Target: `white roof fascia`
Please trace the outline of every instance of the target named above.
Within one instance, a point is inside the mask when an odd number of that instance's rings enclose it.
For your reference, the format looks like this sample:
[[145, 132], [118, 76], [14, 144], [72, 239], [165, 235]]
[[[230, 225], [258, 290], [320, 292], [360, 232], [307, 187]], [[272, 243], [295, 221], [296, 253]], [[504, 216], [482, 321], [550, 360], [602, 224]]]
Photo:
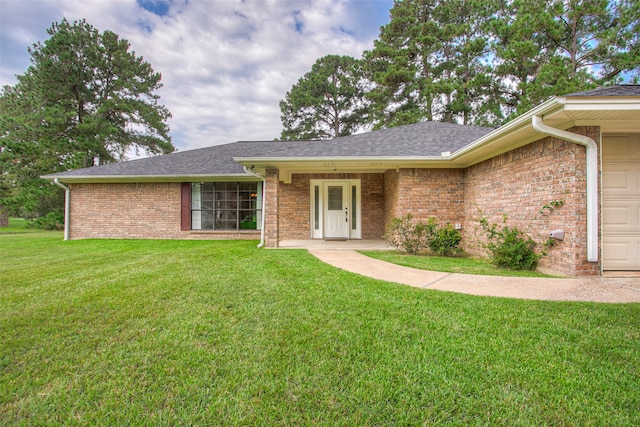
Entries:
[[306, 162], [387, 162], [396, 163], [399, 161], [407, 162], [424, 161], [436, 161], [446, 159], [441, 156], [408, 156], [404, 157], [388, 156], [356, 156], [334, 157], [328, 157], [321, 156], [317, 157], [233, 157], [234, 161], [241, 164], [261, 164], [279, 162], [277, 163], [287, 162], [285, 163]]
[[121, 183], [144, 182], [187, 182], [240, 181], [254, 181], [255, 177], [249, 174], [243, 174], [239, 175], [235, 174], [223, 175], [203, 175], [199, 174], [197, 175], [107, 175], [85, 176], [44, 175], [40, 178], [52, 181], [57, 178], [60, 182], [71, 183]]
[[543, 116], [562, 109], [565, 102], [565, 97], [555, 97], [519, 116], [515, 119], [500, 127], [450, 155], [449, 160], [455, 160], [463, 155], [470, 154], [479, 148], [492, 143], [516, 130], [527, 127], [531, 127], [531, 119], [534, 115]]

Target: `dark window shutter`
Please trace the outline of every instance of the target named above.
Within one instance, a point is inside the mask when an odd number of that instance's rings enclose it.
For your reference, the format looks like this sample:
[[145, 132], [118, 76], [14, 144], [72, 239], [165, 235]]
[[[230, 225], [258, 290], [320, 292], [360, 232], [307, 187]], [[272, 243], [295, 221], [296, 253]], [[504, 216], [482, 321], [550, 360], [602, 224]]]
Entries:
[[191, 203], [191, 183], [182, 183], [181, 192], [181, 230], [186, 231], [191, 230], [191, 211], [190, 207]]

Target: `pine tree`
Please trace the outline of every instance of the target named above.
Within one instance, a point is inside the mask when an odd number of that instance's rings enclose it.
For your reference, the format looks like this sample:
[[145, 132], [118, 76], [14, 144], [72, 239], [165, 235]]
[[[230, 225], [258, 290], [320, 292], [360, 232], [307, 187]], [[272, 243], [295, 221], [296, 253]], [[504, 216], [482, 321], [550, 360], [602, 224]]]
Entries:
[[29, 49], [32, 64], [24, 74], [19, 76], [17, 85], [4, 87], [0, 96], [0, 168], [3, 172], [0, 199], [0, 205], [24, 216], [39, 216], [60, 205], [60, 193], [38, 177], [44, 174], [124, 160], [129, 149], [143, 150], [149, 154], [174, 152], [166, 122], [170, 117], [168, 110], [161, 104], [155, 91], [161, 87], [161, 76], [153, 71], [150, 65], [132, 51], [128, 42], [109, 31], [101, 33], [84, 20], [71, 23], [64, 20], [48, 28], [49, 39]]
[[381, 29], [380, 38], [375, 42], [374, 49], [366, 54], [375, 88], [370, 94], [376, 114], [376, 127], [388, 127], [425, 120], [432, 120], [470, 124], [490, 124], [501, 120], [501, 111], [487, 58], [489, 51], [489, 26], [495, 6], [492, 1], [451, 0], [446, 2], [434, 0], [409, 0], [395, 3], [391, 11], [391, 22]]
[[280, 101], [281, 117], [283, 128], [281, 139], [288, 140], [328, 139], [355, 133], [367, 120], [367, 102], [365, 98], [365, 94], [368, 84], [364, 77], [360, 61], [348, 56], [328, 55], [317, 60], [310, 71], [298, 81], [286, 95], [285, 99]]
[[620, 82], [624, 73], [634, 73], [638, 76], [640, 60], [640, 36], [638, 35], [640, 16], [638, 2], [629, 0], [515, 0], [505, 4], [494, 23], [496, 75], [505, 83], [504, 99], [505, 109], [512, 117], [526, 111], [552, 96], [590, 89], [596, 87]]

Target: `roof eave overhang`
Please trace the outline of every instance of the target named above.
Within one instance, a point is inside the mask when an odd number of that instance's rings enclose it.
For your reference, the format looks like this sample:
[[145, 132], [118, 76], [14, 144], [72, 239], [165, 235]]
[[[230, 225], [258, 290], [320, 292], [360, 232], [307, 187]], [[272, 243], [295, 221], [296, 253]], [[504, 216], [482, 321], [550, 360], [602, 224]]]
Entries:
[[541, 135], [534, 130], [531, 124], [532, 117], [536, 115], [544, 117], [561, 111], [564, 107], [566, 99], [562, 97], [555, 97], [532, 109], [513, 120], [482, 137], [472, 143], [453, 153], [449, 158], [452, 163], [458, 167], [467, 167], [495, 156], [512, 150], [530, 143], [541, 138]]
[[311, 157], [237, 157], [233, 160], [252, 170], [264, 175], [267, 169], [279, 169], [279, 179], [285, 183], [290, 183], [292, 174], [302, 173], [306, 174], [315, 173], [383, 173], [388, 170], [393, 169], [397, 170], [401, 168], [452, 168], [447, 156], [411, 156], [407, 157], [383, 156]]
[[41, 178], [52, 181], [57, 178], [61, 182], [71, 184], [94, 183], [151, 183], [174, 182], [225, 182], [248, 181], [255, 181], [256, 177], [250, 174], [228, 174], [206, 175], [202, 174], [180, 175], [124, 175], [114, 176], [110, 175], [80, 176], [57, 174], [41, 176]]
[[[453, 153], [444, 153], [440, 156], [425, 156], [403, 157], [398, 156], [378, 157], [326, 157], [316, 158], [272, 157], [235, 157], [235, 161], [247, 167], [256, 169], [263, 173], [267, 168], [276, 168], [280, 170], [281, 180], [289, 183], [291, 174], [295, 173], [360, 172], [383, 172], [390, 169], [409, 168], [463, 168], [532, 142], [543, 137], [531, 126], [531, 118], [535, 115], [544, 117], [553, 115], [564, 110], [566, 103], [566, 97], [556, 97], [551, 99], [459, 150]], [[565, 119], [561, 126], [569, 127], [573, 124]]]
[[[532, 127], [532, 116], [542, 117], [546, 124], [556, 128], [565, 130], [574, 126], [599, 126], [602, 132], [608, 132], [612, 129], [625, 132], [632, 131], [637, 133], [640, 129], [637, 118], [640, 111], [640, 103], [637, 97], [607, 97], [595, 98], [569, 97], [565, 96], [552, 98], [497, 129], [452, 154], [450, 158], [451, 162], [459, 167], [466, 167], [496, 156], [528, 144], [544, 137]], [[624, 120], [615, 120], [610, 117], [624, 118]]]

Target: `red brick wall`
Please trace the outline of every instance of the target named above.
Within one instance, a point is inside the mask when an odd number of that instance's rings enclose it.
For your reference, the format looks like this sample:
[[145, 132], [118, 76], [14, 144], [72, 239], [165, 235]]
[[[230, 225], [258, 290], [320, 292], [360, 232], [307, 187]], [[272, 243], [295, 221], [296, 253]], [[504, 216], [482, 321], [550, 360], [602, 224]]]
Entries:
[[[539, 270], [570, 275], [599, 274], [599, 263], [586, 262], [586, 151], [584, 147], [552, 137], [547, 137], [465, 169], [464, 213], [465, 247], [468, 251], [482, 254], [483, 235], [479, 230], [477, 221], [481, 213], [488, 218], [490, 222], [502, 224], [503, 216], [507, 216], [507, 224], [525, 230], [536, 242], [544, 242], [553, 229], [565, 230], [565, 240], [557, 243], [539, 263]], [[589, 136], [599, 144], [599, 128], [595, 127], [570, 128], [571, 132]], [[550, 202], [564, 200], [564, 205], [551, 211], [545, 209], [540, 213], [541, 208]]]
[[279, 178], [279, 171], [276, 169], [268, 169], [265, 174], [265, 200], [264, 202], [266, 214], [265, 219], [265, 246], [270, 247], [277, 247], [279, 240], [279, 227], [278, 223], [279, 213], [279, 191], [280, 187]]
[[[384, 175], [368, 173], [362, 174], [353, 174], [292, 174], [292, 183], [286, 184], [279, 181], [277, 199], [278, 213], [277, 217], [278, 233], [279, 238], [284, 240], [291, 239], [310, 239], [310, 180], [315, 179], [361, 179], [361, 207], [362, 239], [379, 239], [384, 233]], [[268, 203], [273, 203], [269, 198]]]
[[71, 192], [71, 204], [70, 239], [95, 238], [130, 238], [165, 239], [260, 239], [260, 231], [181, 231], [181, 204], [180, 183], [134, 183], [132, 184], [70, 184]]
[[385, 192], [386, 196], [385, 205], [385, 224], [388, 226], [393, 218], [404, 216], [411, 213], [416, 221], [426, 222], [429, 218], [434, 217], [444, 224], [448, 222], [452, 224], [463, 223], [464, 219], [464, 174], [462, 169], [398, 169], [400, 171], [388, 170], [385, 175]]
[[362, 239], [381, 239], [385, 232], [385, 174], [362, 174], [361, 177], [361, 211]]

